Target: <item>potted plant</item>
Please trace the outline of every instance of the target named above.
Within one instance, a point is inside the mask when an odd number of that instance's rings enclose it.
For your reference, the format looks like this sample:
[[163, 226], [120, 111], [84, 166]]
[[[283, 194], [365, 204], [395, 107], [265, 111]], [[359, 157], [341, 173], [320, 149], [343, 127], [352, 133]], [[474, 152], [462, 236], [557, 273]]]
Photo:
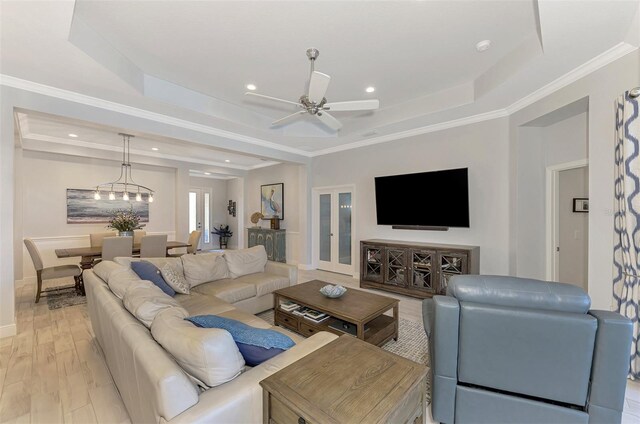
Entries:
[[106, 228], [114, 229], [118, 231], [120, 236], [129, 236], [133, 237], [135, 230], [143, 228], [145, 224], [140, 224], [140, 217], [132, 209], [128, 210], [115, 210], [109, 221], [109, 223]]
[[223, 226], [225, 225], [220, 225], [219, 229], [214, 227], [212, 233], [219, 236], [219, 243], [220, 249], [224, 249], [227, 248], [228, 241], [231, 236], [232, 238], [233, 232], [229, 230], [229, 225]]

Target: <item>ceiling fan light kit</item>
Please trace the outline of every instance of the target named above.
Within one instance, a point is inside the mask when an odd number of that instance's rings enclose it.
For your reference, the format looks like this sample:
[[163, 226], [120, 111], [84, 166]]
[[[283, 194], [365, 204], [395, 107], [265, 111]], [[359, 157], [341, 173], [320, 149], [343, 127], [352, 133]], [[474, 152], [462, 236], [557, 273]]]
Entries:
[[335, 131], [339, 131], [342, 127], [341, 122], [327, 112], [330, 111], [334, 112], [353, 111], [374, 110], [379, 108], [379, 100], [375, 99], [335, 102], [333, 103], [327, 102], [325, 95], [331, 80], [330, 76], [321, 72], [315, 71], [315, 62], [319, 55], [319, 51], [314, 48], [310, 48], [305, 52], [310, 62], [310, 74], [308, 88], [308, 92], [300, 97], [297, 102], [287, 100], [246, 91], [245, 95], [253, 96], [273, 101], [294, 105], [302, 109], [291, 114], [272, 122], [272, 126], [278, 126], [287, 124], [295, 120], [302, 115], [307, 113], [314, 116], [322, 123], [326, 126]]

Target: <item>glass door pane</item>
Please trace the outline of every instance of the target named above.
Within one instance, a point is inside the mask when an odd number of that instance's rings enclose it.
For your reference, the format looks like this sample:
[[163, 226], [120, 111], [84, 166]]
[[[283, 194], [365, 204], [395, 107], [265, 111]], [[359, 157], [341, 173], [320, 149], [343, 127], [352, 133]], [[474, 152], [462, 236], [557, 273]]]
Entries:
[[319, 260], [322, 261], [331, 262], [331, 241], [332, 237], [331, 230], [331, 194], [321, 194], [319, 198]]
[[198, 216], [197, 199], [197, 193], [190, 190], [189, 195], [189, 232], [196, 231], [198, 224], [197, 214]]
[[211, 236], [210, 223], [210, 193], [204, 192], [203, 196], [205, 197], [203, 201], [204, 205], [204, 218], [203, 237], [202, 239], [204, 244], [209, 244]]
[[339, 203], [338, 216], [339, 220], [338, 227], [338, 258], [340, 264], [351, 265], [352, 261], [351, 252], [352, 254], [351, 225], [352, 214], [351, 193], [339, 193]]

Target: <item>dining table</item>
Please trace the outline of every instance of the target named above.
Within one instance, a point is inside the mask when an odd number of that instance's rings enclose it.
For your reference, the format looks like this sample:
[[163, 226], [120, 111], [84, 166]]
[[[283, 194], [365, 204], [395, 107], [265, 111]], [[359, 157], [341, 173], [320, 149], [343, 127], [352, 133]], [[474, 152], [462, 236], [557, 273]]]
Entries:
[[[96, 247], [85, 247], [69, 248], [55, 249], [55, 255], [59, 258], [81, 257], [80, 266], [83, 269], [91, 269], [95, 259], [100, 259], [102, 254], [102, 249], [101, 245]], [[189, 247], [190, 244], [178, 241], [167, 241], [166, 250]], [[140, 254], [140, 243], [133, 245], [132, 254]]]

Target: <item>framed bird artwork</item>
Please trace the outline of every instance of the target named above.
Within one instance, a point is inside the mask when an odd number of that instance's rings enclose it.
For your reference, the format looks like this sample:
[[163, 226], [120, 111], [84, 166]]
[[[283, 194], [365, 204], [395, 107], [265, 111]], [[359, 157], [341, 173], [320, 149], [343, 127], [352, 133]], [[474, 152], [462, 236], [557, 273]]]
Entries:
[[280, 220], [284, 219], [284, 183], [276, 183], [274, 184], [261, 185], [261, 212], [263, 216], [262, 220], [269, 220], [273, 218], [280, 219]]

